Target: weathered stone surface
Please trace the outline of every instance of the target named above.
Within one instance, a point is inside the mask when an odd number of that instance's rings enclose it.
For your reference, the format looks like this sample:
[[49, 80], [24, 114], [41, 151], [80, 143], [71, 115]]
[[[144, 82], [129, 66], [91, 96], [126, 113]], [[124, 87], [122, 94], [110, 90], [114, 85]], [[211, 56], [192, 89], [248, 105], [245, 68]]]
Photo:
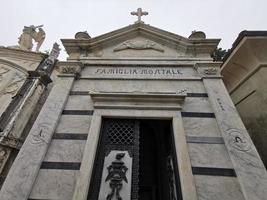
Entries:
[[45, 156], [44, 161], [55, 162], [81, 162], [86, 140], [71, 140], [57, 139], [53, 139], [51, 143]]
[[82, 95], [72, 95], [68, 97], [68, 100], [64, 109], [67, 110], [92, 110], [93, 108], [93, 104], [90, 96], [88, 91], [88, 95], [80, 96]]
[[234, 177], [221, 177], [211, 176], [195, 175], [196, 186], [198, 194], [198, 199], [201, 200], [213, 200], [217, 199], [232, 200], [243, 200], [245, 199], [241, 191], [240, 186], [238, 182], [238, 179]]
[[183, 119], [183, 123], [186, 135], [191, 136], [207, 136], [216, 137], [220, 136], [220, 132], [217, 125], [216, 119], [212, 118], [188, 118], [184, 117]]
[[213, 111], [211, 107], [210, 103], [207, 97], [186, 97], [186, 98], [183, 105], [182, 110], [182, 111], [187, 112], [203, 112], [212, 113]]
[[39, 172], [32, 189], [31, 193], [29, 197], [31, 199], [58, 199], [71, 200], [76, 178], [78, 173], [78, 171], [68, 170], [53, 170], [41, 169]]
[[226, 149], [224, 144], [206, 144], [192, 143], [188, 143], [188, 148], [191, 162], [192, 166], [197, 167], [204, 167], [223, 168], [233, 168], [233, 166]]
[[62, 115], [59, 122], [55, 132], [58, 133], [88, 133], [89, 128], [90, 126], [91, 116], [85, 115]]
[[67, 98], [68, 94], [73, 82], [73, 78], [63, 78], [65, 79], [58, 80], [57, 83], [52, 90], [50, 94], [30, 132], [22, 148], [12, 166], [4, 184], [0, 192], [0, 196], [4, 199], [8, 200], [23, 199], [27, 199], [39, 170], [42, 161], [45, 155], [51, 139], [59, 119], [61, 113]]
[[3, 112], [4, 112], [11, 101], [13, 96], [15, 95], [22, 85], [26, 79], [27, 76], [25, 71], [22, 69], [17, 69], [13, 66], [11, 66], [6, 63], [1, 63], [1, 60], [0, 63], [0, 116], [1, 116]]
[[218, 126], [225, 141], [226, 146], [241, 185], [241, 189], [246, 199], [260, 200], [267, 195], [267, 173], [265, 168], [244, 126], [223, 84], [222, 80], [212, 79], [204, 79], [204, 84], [206, 88], [210, 98], [210, 100], [214, 110], [218, 124]]
[[95, 92], [93, 91], [99, 92], [103, 91], [108, 92], [130, 92], [134, 93], [143, 92], [147, 92], [178, 93], [176, 94], [183, 93], [204, 93], [206, 92], [203, 85], [201, 81], [185, 81], [161, 80], [163, 81], [157, 80], [149, 80], [145, 81], [135, 80], [94, 80], [94, 81], [82, 79], [75, 81], [72, 91], [90, 91]]

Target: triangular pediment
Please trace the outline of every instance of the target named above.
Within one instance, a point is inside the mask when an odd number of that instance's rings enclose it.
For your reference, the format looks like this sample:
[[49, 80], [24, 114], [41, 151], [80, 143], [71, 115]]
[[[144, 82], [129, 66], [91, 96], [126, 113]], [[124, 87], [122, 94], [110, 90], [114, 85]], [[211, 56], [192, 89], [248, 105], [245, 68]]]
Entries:
[[104, 56], [111, 57], [116, 56], [139, 57], [150, 56], [148, 57], [161, 56], [166, 56], [170, 57], [177, 56], [196, 56], [197, 54], [208, 55], [215, 50], [220, 40], [216, 39], [196, 38], [197, 39], [188, 38], [172, 33], [141, 23], [137, 23], [96, 37], [85, 39], [62, 39], [62, 42], [68, 54], [74, 53], [85, 52], [87, 56], [91, 57], [93, 56], [100, 57]]

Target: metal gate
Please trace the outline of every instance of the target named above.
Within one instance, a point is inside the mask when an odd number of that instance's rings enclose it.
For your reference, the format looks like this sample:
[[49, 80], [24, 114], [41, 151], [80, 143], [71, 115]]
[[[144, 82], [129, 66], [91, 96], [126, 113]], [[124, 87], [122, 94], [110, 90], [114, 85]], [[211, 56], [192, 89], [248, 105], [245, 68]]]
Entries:
[[93, 173], [88, 196], [88, 200], [93, 200], [104, 199], [109, 200], [113, 199], [134, 200], [138, 200], [138, 182], [139, 160], [139, 120], [117, 119], [104, 119], [102, 125], [101, 133], [98, 146], [98, 149], [94, 166]]

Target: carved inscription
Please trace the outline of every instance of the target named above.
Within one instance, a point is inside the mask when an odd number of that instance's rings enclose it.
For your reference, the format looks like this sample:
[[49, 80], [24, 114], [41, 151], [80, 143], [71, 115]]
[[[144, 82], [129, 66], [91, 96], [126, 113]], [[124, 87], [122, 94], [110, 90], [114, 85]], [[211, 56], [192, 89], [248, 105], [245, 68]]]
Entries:
[[135, 68], [98, 68], [97, 70], [96, 68], [95, 74], [110, 75], [114, 74], [115, 75], [181, 75], [183, 74], [180, 69], [162, 68], [155, 68], [151, 69], [147, 68], [145, 69], [139, 68], [141, 69]]
[[223, 105], [222, 100], [219, 98], [216, 99], [221, 110], [221, 111], [225, 111], [225, 109]]

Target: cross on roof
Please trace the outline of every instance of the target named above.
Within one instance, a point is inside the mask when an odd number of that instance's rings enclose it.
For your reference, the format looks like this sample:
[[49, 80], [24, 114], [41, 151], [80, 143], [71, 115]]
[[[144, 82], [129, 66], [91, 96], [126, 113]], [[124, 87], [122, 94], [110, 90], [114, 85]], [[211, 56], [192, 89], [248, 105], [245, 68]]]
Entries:
[[142, 11], [142, 8], [138, 8], [137, 11], [138, 12], [131, 12], [131, 15], [135, 15], [138, 16], [138, 20], [134, 23], [143, 23], [145, 22], [141, 21], [141, 17], [144, 15], [148, 15], [148, 12], [144, 11]]

